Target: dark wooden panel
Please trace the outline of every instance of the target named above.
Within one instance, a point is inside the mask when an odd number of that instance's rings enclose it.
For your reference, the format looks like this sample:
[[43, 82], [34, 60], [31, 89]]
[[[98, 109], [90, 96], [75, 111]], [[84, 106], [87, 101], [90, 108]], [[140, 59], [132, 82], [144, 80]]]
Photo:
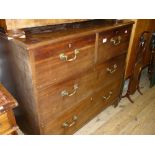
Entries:
[[[61, 113], [75, 106], [80, 102], [89, 96], [93, 94], [94, 89], [94, 85], [96, 78], [96, 74], [93, 72], [89, 72], [84, 75], [80, 77], [77, 77], [68, 81], [63, 81], [63, 82], [53, 86], [50, 86], [46, 88], [39, 91], [38, 89], [38, 99], [40, 110], [40, 114], [43, 122], [47, 122]], [[67, 95], [65, 96], [62, 96], [62, 92], [67, 90], [68, 94], [74, 93], [70, 96]], [[77, 86], [77, 88], [74, 87]]]
[[[22, 123], [19, 123], [19, 125], [22, 129], [24, 125], [24, 130], [28, 125], [29, 130], [29, 134], [38, 134], [40, 133], [38, 113], [38, 109], [36, 100], [35, 89], [33, 82], [34, 75], [33, 68], [33, 64], [32, 66], [31, 61], [32, 57], [29, 54], [29, 53], [25, 47], [12, 40], [10, 44], [10, 49], [13, 49], [9, 51], [10, 58], [10, 62], [14, 65], [11, 66], [16, 90], [16, 96], [15, 96], [19, 104], [19, 108], [21, 113], [22, 113], [22, 116], [20, 116], [22, 119]], [[18, 119], [17, 122], [18, 124]]]
[[[36, 77], [35, 81], [38, 88], [40, 88], [57, 83], [72, 77], [77, 76], [80, 74], [85, 72], [90, 69], [93, 69], [94, 65], [95, 43], [95, 36], [93, 36], [93, 41], [91, 41], [91, 44], [87, 44], [89, 41], [89, 37], [83, 45], [83, 42], [77, 42], [80, 44], [77, 44], [77, 48], [74, 47], [76, 47], [76, 43], [75, 46], [73, 43], [73, 48], [70, 50], [66, 51], [66, 47], [68, 50], [68, 44], [64, 44], [66, 45], [64, 49], [53, 51], [52, 56], [51, 56], [47, 59], [44, 61], [40, 61], [35, 63]], [[72, 50], [74, 49], [78, 49], [80, 51], [79, 52], [76, 57], [76, 59], [70, 62], [69, 61], [65, 61], [60, 59], [60, 54], [64, 53], [64, 54], [68, 56], [68, 59], [75, 57], [74, 50]], [[41, 52], [46, 54], [46, 50]], [[59, 47], [59, 43], [58, 42], [57, 47]], [[91, 35], [90, 38], [92, 37]]]
[[[89, 120], [92, 115], [92, 111], [94, 113], [91, 109], [91, 111], [89, 110], [93, 105], [94, 104], [91, 97], [89, 97], [87, 98], [81, 102], [78, 106], [74, 106], [74, 108], [70, 108], [67, 112], [61, 115], [55, 119], [53, 119], [43, 126], [44, 133], [47, 134], [71, 134], [75, 132], [80, 127]], [[70, 124], [70, 127], [63, 127], [64, 122], [65, 123]], [[77, 120], [74, 120], [75, 115], [77, 118]], [[96, 111], [96, 109], [93, 110]]]
[[98, 57], [97, 63], [102, 63], [114, 57], [122, 54], [127, 52], [129, 43], [131, 28], [132, 27], [125, 27], [127, 28], [112, 30], [114, 31], [104, 32], [99, 34], [99, 39], [98, 48], [97, 59]]
[[96, 103], [101, 104], [105, 107], [111, 105], [113, 100], [116, 98], [118, 98], [120, 93], [122, 81], [122, 77], [121, 79], [119, 79], [116, 81], [112, 82], [108, 85], [104, 87], [100, 90], [95, 92], [94, 95], [94, 99]]
[[59, 59], [59, 54], [63, 53], [67, 54], [68, 52], [68, 54], [74, 52], [75, 49], [79, 49], [79, 50], [84, 47], [89, 46], [95, 45], [95, 35], [90, 35], [86, 36], [77, 38], [73, 38], [66, 40], [65, 40], [51, 44], [48, 44], [48, 45], [37, 48], [36, 48], [32, 51], [34, 54], [36, 64], [39, 61], [51, 58], [55, 56], [58, 56]]
[[97, 90], [100, 89], [114, 81], [117, 83], [119, 80], [123, 79], [124, 72], [125, 68], [125, 62], [126, 54], [123, 54], [123, 55], [116, 57], [113, 58], [108, 61], [97, 66], [96, 69], [97, 78], [95, 82], [96, 87], [95, 87]]

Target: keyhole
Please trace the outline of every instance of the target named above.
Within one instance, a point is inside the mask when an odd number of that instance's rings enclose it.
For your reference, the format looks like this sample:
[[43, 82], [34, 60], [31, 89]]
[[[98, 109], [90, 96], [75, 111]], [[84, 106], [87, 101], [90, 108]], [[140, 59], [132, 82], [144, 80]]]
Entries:
[[69, 42], [68, 47], [71, 48], [72, 46], [71, 42], [70, 44]]

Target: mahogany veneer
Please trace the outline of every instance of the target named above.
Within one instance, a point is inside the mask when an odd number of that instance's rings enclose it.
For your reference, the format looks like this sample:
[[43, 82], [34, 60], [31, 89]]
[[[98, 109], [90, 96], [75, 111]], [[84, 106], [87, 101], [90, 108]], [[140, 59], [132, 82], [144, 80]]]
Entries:
[[57, 29], [52, 27], [47, 30], [43, 28], [39, 30], [39, 28], [25, 30], [25, 38], [16, 38], [11, 40], [11, 49], [10, 56], [12, 60], [12, 65], [16, 83], [18, 95], [17, 98], [23, 112], [24, 120], [22, 125], [28, 134], [72, 134], [105, 108], [110, 105], [117, 105], [119, 101], [122, 87], [126, 55], [130, 38], [130, 34], [133, 22], [129, 21], [123, 21], [119, 23], [109, 22], [102, 20], [95, 20], [92, 21], [69, 25], [62, 25]]

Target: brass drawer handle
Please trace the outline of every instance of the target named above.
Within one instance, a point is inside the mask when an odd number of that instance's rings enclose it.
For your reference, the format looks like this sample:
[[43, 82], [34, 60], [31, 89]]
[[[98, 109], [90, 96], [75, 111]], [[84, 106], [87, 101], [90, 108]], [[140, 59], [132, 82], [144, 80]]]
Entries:
[[114, 68], [107, 68], [107, 73], [108, 71], [111, 75], [112, 74], [116, 71], [118, 66], [116, 65], [118, 64], [114, 64], [113, 67]]
[[115, 46], [120, 44], [121, 42], [121, 38], [122, 40], [121, 36], [119, 36], [115, 39], [113, 38], [111, 38], [110, 42], [114, 44]]
[[70, 96], [68, 97], [72, 96], [76, 93], [78, 88], [78, 84], [75, 84], [73, 88], [73, 92], [71, 93], [67, 92], [69, 91], [64, 90], [61, 92], [61, 96], [64, 96], [62, 97], [66, 96]]
[[0, 127], [1, 129], [2, 125], [0, 122]]
[[72, 119], [73, 121], [71, 123], [65, 122], [62, 124], [62, 127], [67, 128], [69, 128], [75, 125], [78, 118], [75, 114]]
[[79, 54], [79, 50], [77, 49], [75, 49], [74, 52], [74, 57], [69, 59], [68, 60], [68, 56], [63, 53], [62, 52], [59, 56], [60, 60], [64, 61], [68, 61], [69, 62], [73, 61], [77, 59], [77, 54]]
[[4, 106], [0, 106], [0, 110], [4, 110]]
[[113, 93], [114, 92], [110, 91], [108, 96], [103, 96], [102, 98], [107, 101], [108, 100], [109, 100]]

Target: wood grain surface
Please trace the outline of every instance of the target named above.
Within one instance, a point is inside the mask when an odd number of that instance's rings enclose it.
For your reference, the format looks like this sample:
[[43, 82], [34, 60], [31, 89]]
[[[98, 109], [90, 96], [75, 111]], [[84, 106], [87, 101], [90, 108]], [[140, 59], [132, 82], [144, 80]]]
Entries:
[[70, 23], [77, 22], [85, 21], [88, 19], [6, 19], [5, 21], [7, 29], [7, 30], [18, 29], [32, 27], [42, 26], [49, 25], [54, 25], [66, 23]]
[[[108, 106], [118, 103], [120, 97], [121, 85], [123, 80], [124, 66], [126, 54], [128, 46], [128, 39], [130, 35], [130, 30], [126, 35], [125, 31], [128, 26], [129, 30], [132, 26], [133, 22], [127, 21], [123, 21], [118, 24], [102, 21], [98, 22], [95, 21], [86, 23], [82, 22], [78, 27], [74, 26], [68, 27], [64, 27], [61, 30], [37, 32], [32, 31], [26, 38], [16, 38], [11, 40], [12, 44], [11, 48], [14, 49], [11, 52], [14, 76], [16, 83], [18, 98], [24, 116], [20, 125], [26, 130], [28, 134], [71, 134]], [[111, 32], [116, 32], [116, 36], [110, 35], [106, 43], [109, 47], [108, 50], [103, 48], [98, 51], [99, 40], [100, 33], [106, 32], [107, 30], [109, 35]], [[122, 37], [122, 41], [126, 42], [124, 47], [118, 45], [122, 43], [114, 45], [110, 41], [112, 37], [116, 37], [116, 43], [118, 43], [118, 38], [117, 33], [119, 32]], [[60, 96], [62, 91], [66, 89], [71, 95], [74, 90], [74, 84], [78, 84], [77, 93], [71, 96], [68, 95], [64, 97]], [[107, 55], [103, 59], [103, 61], [100, 65], [100, 69], [104, 69], [97, 72], [98, 66], [98, 61], [101, 54], [105, 53]], [[59, 58], [62, 53], [66, 56], [64, 60]], [[74, 115], [78, 115], [78, 121], [74, 120]], [[64, 128], [62, 124], [67, 122], [67, 127]], [[116, 76], [107, 76], [108, 72]], [[78, 49], [78, 55], [74, 54]], [[107, 84], [104, 84], [105, 80], [108, 80]], [[116, 66], [119, 68], [112, 68]], [[108, 52], [110, 56], [108, 58]]]

